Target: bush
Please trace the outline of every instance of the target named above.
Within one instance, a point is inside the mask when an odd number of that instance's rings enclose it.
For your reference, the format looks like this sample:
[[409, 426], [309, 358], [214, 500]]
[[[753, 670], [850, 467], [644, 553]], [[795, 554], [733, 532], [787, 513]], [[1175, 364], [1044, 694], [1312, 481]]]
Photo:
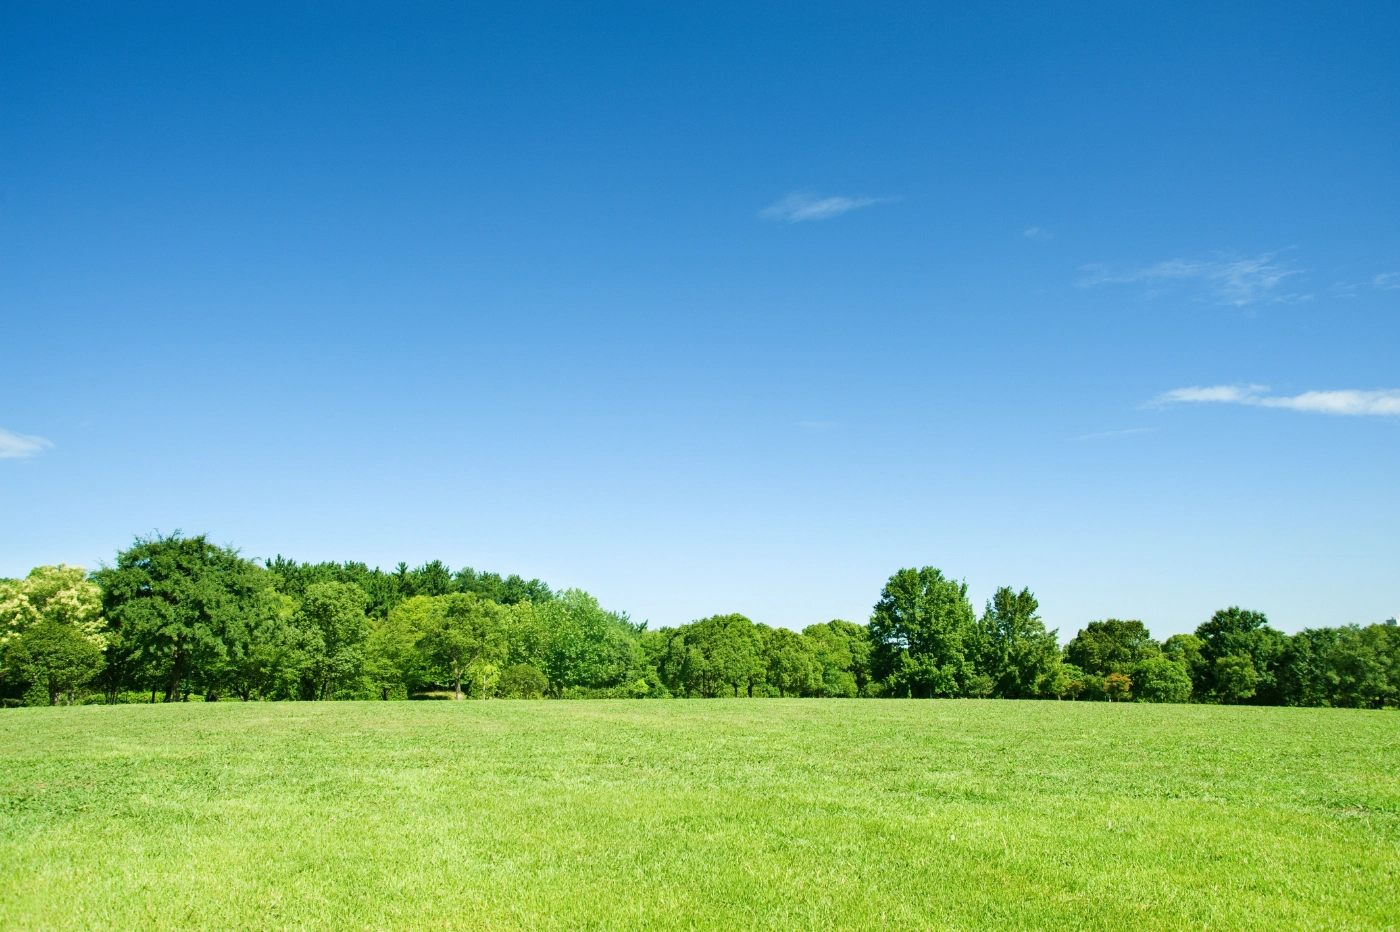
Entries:
[[1154, 702], [1183, 703], [1190, 700], [1192, 692], [1192, 681], [1185, 665], [1161, 655], [1143, 661], [1137, 665], [1133, 672], [1133, 680], [1136, 685], [1135, 689], [1137, 701]]
[[497, 693], [501, 698], [514, 699], [542, 699], [549, 686], [548, 681], [544, 674], [531, 665], [522, 663], [510, 667], [501, 675], [497, 685]]
[[1222, 702], [1235, 703], [1254, 696], [1260, 678], [1254, 665], [1249, 657], [1241, 655], [1232, 655], [1218, 658], [1214, 667], [1217, 695]]

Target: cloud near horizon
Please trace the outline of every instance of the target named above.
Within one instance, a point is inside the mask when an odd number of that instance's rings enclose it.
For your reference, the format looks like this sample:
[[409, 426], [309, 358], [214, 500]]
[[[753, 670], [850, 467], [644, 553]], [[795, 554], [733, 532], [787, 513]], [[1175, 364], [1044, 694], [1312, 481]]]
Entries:
[[1278, 253], [1272, 252], [1249, 258], [1227, 257], [1211, 260], [1170, 259], [1147, 267], [1124, 272], [1113, 272], [1107, 266], [1099, 264], [1082, 266], [1080, 271], [1086, 273], [1079, 283], [1082, 288], [1108, 284], [1141, 284], [1149, 287], [1147, 297], [1154, 297], [1174, 287], [1195, 285], [1216, 304], [1242, 306], [1262, 301], [1304, 300], [1311, 296], [1277, 293], [1276, 288], [1288, 278], [1302, 273], [1276, 258]]
[[14, 434], [0, 427], [0, 459], [22, 459], [31, 457], [53, 446], [51, 442], [43, 437]]
[[1199, 403], [1206, 402], [1239, 404], [1345, 416], [1400, 416], [1400, 390], [1355, 390], [1309, 391], [1293, 396], [1268, 395], [1268, 386], [1257, 385], [1239, 386], [1222, 385], [1202, 387], [1193, 386], [1165, 392], [1153, 399], [1150, 406], [1159, 407], [1180, 403]]
[[785, 221], [789, 223], [830, 219], [856, 209], [892, 201], [896, 198], [856, 198], [840, 196], [821, 196], [805, 193], [792, 193], [761, 211], [759, 216], [764, 219]]

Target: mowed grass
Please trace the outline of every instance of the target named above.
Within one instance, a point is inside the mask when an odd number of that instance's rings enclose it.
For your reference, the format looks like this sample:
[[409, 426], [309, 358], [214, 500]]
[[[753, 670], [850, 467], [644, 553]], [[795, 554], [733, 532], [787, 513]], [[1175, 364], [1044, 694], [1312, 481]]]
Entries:
[[0, 712], [0, 928], [22, 929], [1231, 929], [1383, 929], [1400, 924], [1400, 714], [1392, 712], [1043, 702], [764, 700], [759, 701], [212, 704], [25, 709]]

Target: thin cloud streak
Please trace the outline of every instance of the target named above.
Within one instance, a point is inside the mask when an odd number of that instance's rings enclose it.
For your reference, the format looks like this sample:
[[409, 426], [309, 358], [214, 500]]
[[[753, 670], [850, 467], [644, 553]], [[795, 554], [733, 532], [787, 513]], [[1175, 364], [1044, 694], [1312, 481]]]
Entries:
[[1154, 407], [1163, 407], [1180, 403], [1229, 403], [1344, 416], [1400, 416], [1400, 390], [1353, 390], [1309, 391], [1293, 396], [1268, 395], [1268, 386], [1249, 385], [1245, 386], [1226, 386], [1190, 387], [1164, 392], [1148, 404]]
[[15, 434], [0, 427], [0, 459], [25, 459], [36, 455], [53, 446], [51, 442], [43, 437]]
[[1082, 266], [1080, 271], [1086, 273], [1079, 283], [1080, 287], [1094, 287], [1107, 284], [1139, 284], [1148, 286], [1147, 297], [1155, 297], [1175, 287], [1194, 286], [1200, 289], [1216, 304], [1242, 306], [1262, 301], [1304, 300], [1310, 296], [1276, 293], [1277, 287], [1287, 279], [1302, 272], [1276, 260], [1278, 253], [1273, 252], [1250, 258], [1228, 257], [1212, 260], [1170, 259], [1147, 267], [1125, 272], [1114, 272], [1108, 266], [1097, 264]]
[[804, 193], [792, 193], [759, 212], [760, 218], [791, 223], [831, 219], [853, 210], [878, 204], [892, 202], [896, 198], [856, 198], [840, 196], [821, 196]]

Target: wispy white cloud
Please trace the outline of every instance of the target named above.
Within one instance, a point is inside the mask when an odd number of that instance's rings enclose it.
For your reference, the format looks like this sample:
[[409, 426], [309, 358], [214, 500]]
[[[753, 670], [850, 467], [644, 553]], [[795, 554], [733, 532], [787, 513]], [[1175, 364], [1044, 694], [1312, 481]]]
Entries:
[[50, 441], [42, 437], [16, 434], [0, 428], [0, 459], [21, 459], [31, 457], [53, 446]]
[[1034, 226], [1028, 226], [1022, 230], [1023, 237], [1034, 239], [1051, 239], [1051, 234], [1042, 228]]
[[1133, 428], [1124, 430], [1108, 431], [1088, 434], [1080, 436], [1078, 440], [1085, 441], [1101, 440], [1116, 437], [1155, 432], [1156, 428]]
[[1083, 288], [1109, 284], [1137, 284], [1147, 286], [1149, 296], [1155, 296], [1176, 287], [1195, 287], [1215, 303], [1238, 306], [1264, 301], [1305, 300], [1311, 296], [1279, 293], [1278, 286], [1301, 271], [1278, 259], [1278, 252], [1251, 257], [1225, 256], [1212, 260], [1171, 259], [1146, 267], [1118, 272], [1103, 264], [1085, 265], [1079, 271], [1086, 273], [1079, 283]]
[[1400, 290], [1400, 273], [1385, 273], [1376, 276], [1371, 283], [1377, 288], [1389, 290]]
[[1240, 386], [1226, 386], [1190, 387], [1168, 391], [1156, 397], [1150, 404], [1157, 407], [1180, 403], [1212, 402], [1240, 404], [1346, 416], [1400, 416], [1400, 390], [1351, 390], [1309, 391], [1295, 396], [1269, 395], [1267, 386], [1256, 385]]
[[827, 196], [796, 192], [789, 195], [762, 210], [759, 216], [765, 219], [784, 221], [791, 223], [830, 219], [856, 209], [897, 200], [896, 198], [882, 198]]

